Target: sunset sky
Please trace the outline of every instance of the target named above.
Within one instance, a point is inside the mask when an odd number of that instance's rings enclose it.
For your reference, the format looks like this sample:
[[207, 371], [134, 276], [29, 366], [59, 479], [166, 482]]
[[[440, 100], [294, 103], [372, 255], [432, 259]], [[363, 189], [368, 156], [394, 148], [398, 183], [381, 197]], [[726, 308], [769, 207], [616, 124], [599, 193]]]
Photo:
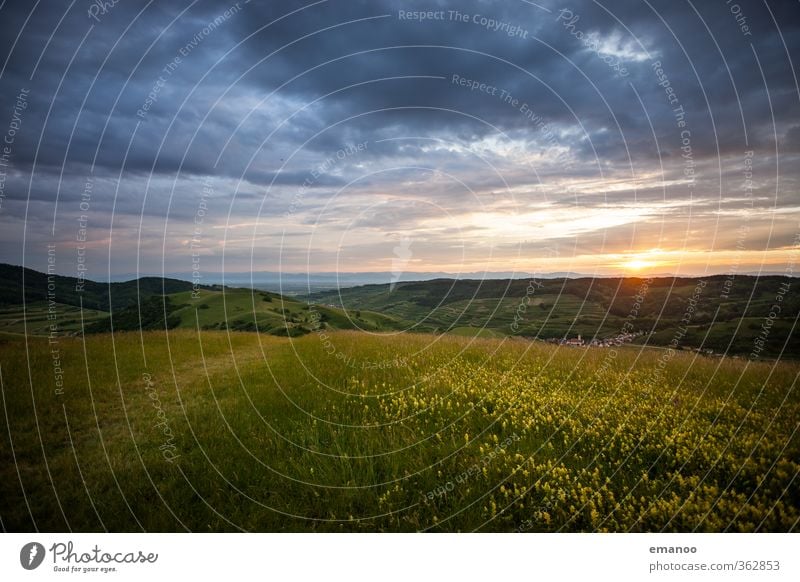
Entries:
[[245, 273], [251, 271], [577, 272], [591, 274], [695, 274], [792, 270], [800, 240], [800, 93], [797, 76], [800, 27], [796, 2], [738, 2], [736, 14], [726, 2], [463, 1], [173, 2], [121, 0], [102, 9], [90, 2], [6, 2], [0, 10], [2, 54], [9, 55], [0, 73], [0, 132], [7, 150], [0, 181], [0, 261], [46, 269], [48, 245], [54, 245], [58, 273], [75, 275], [80, 250], [90, 279], [126, 273]]

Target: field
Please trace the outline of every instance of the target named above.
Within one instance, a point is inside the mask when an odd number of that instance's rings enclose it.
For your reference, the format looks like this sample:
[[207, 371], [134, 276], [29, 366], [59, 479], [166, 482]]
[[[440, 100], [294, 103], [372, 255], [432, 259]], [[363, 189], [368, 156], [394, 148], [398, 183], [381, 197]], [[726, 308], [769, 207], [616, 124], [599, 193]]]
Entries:
[[[306, 302], [267, 292], [238, 288], [203, 288], [194, 295], [190, 290], [166, 295], [168, 302], [166, 311], [163, 297], [159, 295], [144, 295], [139, 303], [114, 309], [113, 331], [133, 331], [143, 329], [164, 329], [165, 316], [170, 323], [169, 328], [214, 330], [255, 331], [281, 336], [293, 336], [304, 335], [318, 329], [356, 329], [366, 331], [388, 331], [401, 329], [407, 325], [395, 317], [367, 310], [347, 313], [340, 309], [322, 305], [309, 306]], [[18, 304], [0, 305], [0, 333], [9, 336], [49, 336], [51, 323], [55, 321], [58, 334], [79, 334], [83, 328], [89, 333], [112, 330], [108, 311], [82, 308], [78, 305], [55, 303], [51, 308], [46, 301], [35, 301], [24, 306]]]
[[307, 298], [341, 308], [347, 313], [368, 309], [405, 321], [407, 330], [464, 334], [464, 328], [482, 329], [496, 337], [511, 336], [554, 340], [576, 337], [606, 339], [616, 336], [624, 326], [631, 326], [629, 330], [641, 334], [636, 341], [640, 344], [668, 346], [677, 334], [681, 335], [681, 347], [698, 348], [720, 354], [749, 355], [768, 318], [769, 342], [759, 354], [766, 357], [796, 358], [800, 351], [800, 329], [796, 324], [800, 311], [800, 301], [795, 293], [787, 293], [784, 285], [793, 286], [791, 280], [784, 277], [714, 276], [703, 279], [665, 277], [648, 280], [633, 278], [577, 279], [454, 280], [450, 279], [399, 283], [393, 288], [388, 285], [367, 285], [334, 291], [313, 293]]
[[422, 334], [380, 334], [351, 331], [312, 332], [296, 339], [253, 333], [208, 330], [181, 315], [183, 329], [64, 337], [51, 345], [45, 337], [3, 342], [0, 347], [3, 412], [0, 445], [0, 516], [4, 530], [17, 531], [500, 531], [793, 531], [800, 517], [798, 364], [707, 358], [632, 346], [617, 351], [561, 347], [511, 338], [499, 339]]
[[[10, 305], [0, 306], [0, 333], [18, 336], [22, 339], [25, 335], [44, 336], [49, 335], [52, 320], [48, 319], [49, 307], [46, 302], [35, 302], [25, 306], [19, 305]], [[81, 330], [82, 320], [84, 324], [89, 324], [108, 316], [107, 312], [89, 309], [82, 309], [73, 305], [57, 304], [53, 307], [58, 317], [57, 326], [59, 332], [71, 333]]]
[[171, 313], [180, 318], [178, 328], [195, 329], [198, 325], [204, 329], [230, 329], [242, 331], [258, 331], [281, 335], [303, 335], [321, 327], [336, 329], [359, 329], [370, 331], [397, 329], [399, 325], [395, 319], [372, 311], [354, 312], [350, 316], [339, 309], [318, 305], [311, 307], [303, 301], [294, 300], [273, 293], [254, 291], [247, 289], [227, 289], [223, 291], [213, 290], [202, 290], [194, 298], [190, 292], [173, 294], [169, 296], [173, 304], [181, 306]]

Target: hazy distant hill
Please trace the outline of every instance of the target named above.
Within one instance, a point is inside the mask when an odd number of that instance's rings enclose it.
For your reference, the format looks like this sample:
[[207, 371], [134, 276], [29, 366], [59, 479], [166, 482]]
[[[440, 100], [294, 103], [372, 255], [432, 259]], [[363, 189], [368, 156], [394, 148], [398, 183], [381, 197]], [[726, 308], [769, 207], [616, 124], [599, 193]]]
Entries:
[[[205, 274], [204, 279], [205, 283], [223, 284], [227, 286], [249, 287], [292, 295], [327, 291], [365, 285], [389, 284], [396, 282], [417, 282], [444, 279], [478, 280], [526, 279], [532, 277], [530, 273], [509, 271], [499, 272], [469, 272], [463, 273], [406, 271], [402, 273], [382, 272], [328, 272], [284, 273], [268, 271], [257, 271], [250, 273]], [[590, 275], [570, 272], [537, 273], [538, 278], [567, 278], [590, 277]], [[168, 275], [180, 279], [191, 279], [191, 273], [172, 273]], [[126, 278], [135, 278], [133, 274]], [[120, 280], [119, 276], [114, 280]]]

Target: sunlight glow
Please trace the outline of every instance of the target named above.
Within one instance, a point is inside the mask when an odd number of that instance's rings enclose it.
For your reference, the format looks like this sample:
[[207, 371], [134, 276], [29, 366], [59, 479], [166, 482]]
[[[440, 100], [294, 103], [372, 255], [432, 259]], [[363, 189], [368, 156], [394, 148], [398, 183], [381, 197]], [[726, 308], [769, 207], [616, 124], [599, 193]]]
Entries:
[[621, 265], [625, 270], [630, 271], [640, 271], [645, 269], [650, 268], [656, 265], [654, 262], [636, 258], [630, 260], [626, 262]]
[[664, 261], [658, 258], [662, 252], [661, 249], [652, 249], [647, 251], [625, 256], [622, 261], [617, 266], [624, 271], [628, 272], [637, 273], [650, 270], [656, 267], [665, 265]]

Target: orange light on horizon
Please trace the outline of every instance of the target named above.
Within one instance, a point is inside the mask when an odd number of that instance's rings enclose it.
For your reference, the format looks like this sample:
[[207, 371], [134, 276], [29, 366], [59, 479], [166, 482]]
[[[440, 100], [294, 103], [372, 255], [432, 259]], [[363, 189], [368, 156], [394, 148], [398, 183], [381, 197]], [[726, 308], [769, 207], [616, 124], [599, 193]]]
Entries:
[[652, 249], [647, 251], [625, 256], [621, 262], [617, 263], [617, 267], [627, 272], [638, 273], [657, 267], [664, 266], [666, 262], [655, 257], [662, 253], [660, 249]]
[[648, 268], [652, 267], [656, 265], [656, 263], [638, 258], [635, 258], [621, 264], [624, 269], [628, 271], [641, 271]]

